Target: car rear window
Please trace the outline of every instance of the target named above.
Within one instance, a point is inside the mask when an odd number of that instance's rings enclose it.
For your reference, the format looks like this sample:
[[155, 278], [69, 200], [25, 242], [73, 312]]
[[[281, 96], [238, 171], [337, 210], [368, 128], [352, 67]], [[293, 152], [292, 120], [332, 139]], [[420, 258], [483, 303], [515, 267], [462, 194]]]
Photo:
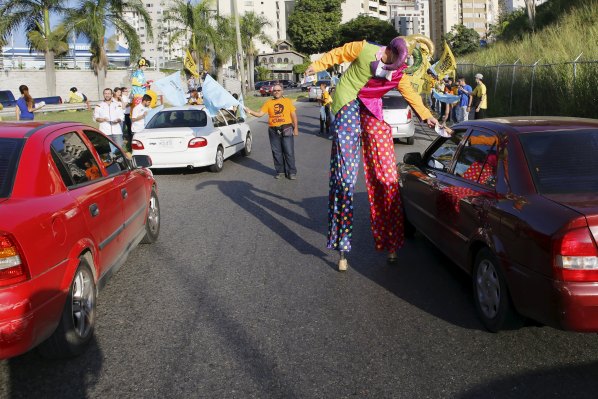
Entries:
[[207, 114], [202, 110], [174, 110], [168, 111], [169, 110], [160, 112], [154, 116], [146, 126], [145, 129], [171, 128], [178, 127], [204, 127], [207, 123]]
[[5, 198], [9, 197], [11, 193], [20, 155], [24, 140], [20, 139], [4, 138], [0, 138], [0, 198]]
[[519, 136], [528, 162], [529, 168], [535, 183], [537, 191], [544, 194], [559, 193], [577, 193], [598, 192], [598, 130], [580, 130], [578, 131], [570, 131], [524, 134]]
[[405, 99], [401, 96], [391, 95], [385, 95], [382, 99], [383, 104], [383, 108], [402, 109], [406, 108], [408, 104], [407, 103]]

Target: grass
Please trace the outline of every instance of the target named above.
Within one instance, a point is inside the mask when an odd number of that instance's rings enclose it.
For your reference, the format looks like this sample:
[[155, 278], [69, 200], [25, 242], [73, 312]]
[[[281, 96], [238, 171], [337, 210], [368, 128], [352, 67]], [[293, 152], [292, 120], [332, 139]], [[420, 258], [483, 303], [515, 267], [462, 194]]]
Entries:
[[[475, 73], [483, 73], [488, 90], [489, 106], [488, 113], [493, 116], [514, 115], [530, 115], [530, 103], [532, 115], [556, 115], [598, 118], [598, 109], [595, 105], [598, 101], [598, 63], [577, 63], [575, 75], [573, 63], [563, 64], [572, 61], [583, 51], [583, 57], [578, 61], [589, 61], [598, 60], [598, 0], [589, 0], [586, 4], [572, 9], [553, 24], [539, 31], [512, 42], [499, 42], [481, 51], [459, 58], [458, 64], [476, 64], [475, 66], [463, 65], [459, 66], [459, 73], [468, 78], [471, 83]], [[508, 66], [496, 67], [500, 64], [513, 64], [517, 59], [519, 66]], [[535, 69], [530, 66], [538, 61], [538, 65]], [[542, 64], [557, 64], [547, 66]]]
[[[267, 96], [265, 97], [255, 96], [252, 94], [247, 94], [244, 98], [244, 102], [246, 106], [255, 111], [259, 110], [264, 103], [273, 97]], [[298, 91], [300, 92], [289, 92], [284, 94], [285, 97], [295, 100], [295, 101], [302, 98], [307, 98], [307, 93]]]

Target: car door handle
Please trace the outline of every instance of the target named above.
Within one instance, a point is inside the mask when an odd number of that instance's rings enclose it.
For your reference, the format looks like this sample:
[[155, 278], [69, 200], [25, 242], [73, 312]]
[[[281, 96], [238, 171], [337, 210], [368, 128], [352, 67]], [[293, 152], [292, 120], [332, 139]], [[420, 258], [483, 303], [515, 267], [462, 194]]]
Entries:
[[91, 205], [90, 204], [89, 210], [92, 217], [96, 217], [100, 212], [99, 207], [95, 203]]
[[126, 189], [124, 188], [122, 189], [121, 190], [121, 194], [123, 199], [126, 199], [128, 197], [128, 193]]
[[220, 132], [220, 136], [223, 136], [223, 134], [224, 133]]

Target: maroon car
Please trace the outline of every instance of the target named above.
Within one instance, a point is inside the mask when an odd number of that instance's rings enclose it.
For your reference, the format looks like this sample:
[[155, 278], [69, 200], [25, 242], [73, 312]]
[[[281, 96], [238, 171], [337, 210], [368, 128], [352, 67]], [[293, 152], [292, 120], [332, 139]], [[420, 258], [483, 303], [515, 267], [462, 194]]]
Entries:
[[455, 132], [451, 138], [437, 138], [424, 153], [408, 153], [398, 166], [406, 219], [406, 232], [413, 232], [415, 228], [472, 276], [475, 306], [486, 328], [492, 331], [518, 326], [524, 316], [557, 328], [577, 331], [598, 332], [598, 169], [598, 120], [548, 117], [518, 118], [514, 117], [465, 122], [454, 126]]

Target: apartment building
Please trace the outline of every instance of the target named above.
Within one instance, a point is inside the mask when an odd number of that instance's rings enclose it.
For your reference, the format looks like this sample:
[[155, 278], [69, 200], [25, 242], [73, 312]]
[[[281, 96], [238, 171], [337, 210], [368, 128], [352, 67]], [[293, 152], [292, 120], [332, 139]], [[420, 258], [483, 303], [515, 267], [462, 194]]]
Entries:
[[400, 35], [405, 36], [413, 34], [422, 34], [426, 36], [430, 36], [430, 17], [429, 0], [389, 0], [388, 5], [390, 8], [390, 21]]
[[[152, 63], [152, 65], [162, 66], [168, 61], [184, 57], [185, 50], [189, 39], [184, 37], [169, 45], [175, 29], [182, 29], [169, 21], [168, 23], [162, 21], [165, 10], [172, 6], [173, 2], [168, 0], [143, 0], [152, 22], [153, 30], [153, 41], [149, 36], [144, 23], [143, 19], [140, 14], [132, 11], [125, 11], [123, 17], [135, 28], [139, 35], [142, 51], [142, 55]], [[129, 47], [123, 36], [119, 34], [118, 43], [124, 47]]]
[[352, 19], [356, 18], [359, 15], [366, 15], [375, 17], [389, 22], [390, 16], [390, 10], [389, 6], [390, 0], [345, 0], [341, 7], [342, 7], [342, 16], [341, 23], [345, 23]]
[[[505, 13], [506, 12], [509, 13], [522, 8], [526, 7], [525, 0], [501, 0], [503, 9]], [[536, 6], [545, 2], [547, 0], [535, 0]]]
[[499, 0], [430, 0], [431, 34], [431, 38], [437, 48], [441, 48], [442, 42], [441, 38], [443, 34], [450, 32], [454, 25], [461, 24], [478, 32], [483, 40], [487, 35], [491, 24], [496, 23], [499, 15]]

